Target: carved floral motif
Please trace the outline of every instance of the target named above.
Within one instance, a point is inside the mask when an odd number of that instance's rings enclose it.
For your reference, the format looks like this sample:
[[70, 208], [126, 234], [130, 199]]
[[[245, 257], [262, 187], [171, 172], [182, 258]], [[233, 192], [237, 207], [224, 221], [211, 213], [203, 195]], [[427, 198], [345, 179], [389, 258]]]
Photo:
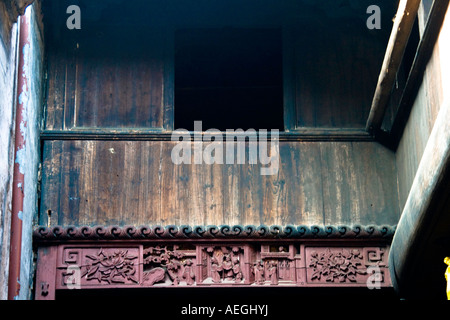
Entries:
[[129, 255], [127, 250], [117, 250], [111, 253], [105, 252], [102, 248], [98, 253], [94, 255], [89, 254], [85, 256], [90, 259], [85, 267], [85, 272], [81, 275], [88, 280], [96, 280], [100, 283], [105, 282], [109, 284], [114, 283], [123, 283], [130, 282], [138, 283], [138, 280], [136, 276], [136, 269], [134, 261], [138, 257], [133, 255]]
[[311, 280], [320, 280], [324, 277], [327, 282], [356, 282], [358, 274], [366, 274], [366, 270], [362, 265], [362, 259], [363, 257], [359, 249], [334, 251], [328, 250], [320, 252], [315, 251], [311, 252], [311, 259], [309, 265], [312, 269]]

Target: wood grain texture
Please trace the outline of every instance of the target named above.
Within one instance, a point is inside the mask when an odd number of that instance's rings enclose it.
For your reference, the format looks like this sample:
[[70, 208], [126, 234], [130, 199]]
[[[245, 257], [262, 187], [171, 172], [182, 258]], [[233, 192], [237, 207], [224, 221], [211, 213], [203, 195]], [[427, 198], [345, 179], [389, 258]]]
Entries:
[[280, 169], [276, 175], [262, 176], [260, 172], [261, 165], [242, 164], [176, 165], [171, 162], [171, 150], [176, 142], [152, 141], [44, 141], [43, 179], [40, 224], [52, 226], [59, 225], [96, 225], [187, 224], [191, 225], [252, 224], [280, 225], [293, 224], [396, 224], [399, 215], [394, 153], [379, 145], [369, 142], [280, 142]]
[[[369, 113], [371, 99], [376, 86], [376, 79], [383, 59], [384, 47], [382, 42], [365, 34], [358, 33], [355, 28], [339, 26], [333, 29], [318, 25], [305, 25], [298, 29], [291, 30], [284, 36], [292, 42], [293, 48], [286, 48], [285, 59], [293, 59], [292, 63], [284, 62], [294, 69], [289, 71], [285, 65], [286, 85], [285, 103], [288, 108], [294, 105], [295, 111], [288, 111], [295, 120], [295, 128], [364, 128]], [[292, 125], [292, 119], [285, 119], [287, 126]], [[294, 85], [288, 82], [294, 80]]]
[[119, 128], [163, 128], [165, 124], [165, 113], [170, 115], [170, 110], [173, 106], [171, 91], [171, 74], [171, 48], [167, 46], [165, 30], [154, 31], [150, 30], [142, 31], [142, 34], [127, 34], [126, 30], [114, 29], [110, 31], [101, 30], [92, 35], [81, 38], [70, 38], [73, 43], [57, 47], [49, 51], [48, 66], [48, 89], [46, 129], [68, 129], [88, 127]]
[[373, 98], [369, 115], [367, 121], [366, 130], [371, 132], [380, 128], [382, 124], [393, 86], [396, 80], [396, 76], [400, 66], [410, 37], [421, 1], [419, 0], [400, 0], [399, 7], [395, 17], [392, 32], [387, 47], [381, 70], [379, 75], [376, 89]]
[[[441, 63], [441, 49], [438, 44], [434, 49], [431, 57], [425, 71], [424, 76], [411, 109], [408, 119], [396, 152], [396, 160], [398, 171], [398, 179], [400, 203], [401, 209], [405, 203], [430, 134], [433, 128], [437, 115], [444, 100], [444, 94], [445, 92], [442, 81]], [[443, 41], [444, 38], [440, 36], [439, 41]]]

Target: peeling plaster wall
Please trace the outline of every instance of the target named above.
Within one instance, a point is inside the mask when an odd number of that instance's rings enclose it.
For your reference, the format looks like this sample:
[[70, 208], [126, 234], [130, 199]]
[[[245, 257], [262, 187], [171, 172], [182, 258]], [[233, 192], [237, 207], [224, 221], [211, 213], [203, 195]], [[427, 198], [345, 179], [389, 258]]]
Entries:
[[[30, 19], [30, 44], [25, 48], [26, 62], [24, 70], [17, 70], [18, 40], [18, 23], [11, 24], [1, 1], [0, 6], [0, 32], [1, 36], [0, 49], [0, 169], [0, 299], [6, 299], [8, 279], [10, 223], [13, 173], [14, 161], [18, 162], [25, 175], [24, 192], [24, 207], [22, 215], [23, 224], [20, 283], [21, 287], [20, 293], [17, 299], [30, 299], [34, 273], [32, 243], [32, 226], [37, 216], [38, 188], [38, 168], [40, 160], [39, 133], [39, 127], [41, 116], [43, 61], [43, 43], [38, 5], [29, 6], [26, 13]], [[29, 86], [26, 94], [21, 97], [24, 103], [23, 115], [26, 122], [20, 129], [26, 140], [26, 148], [16, 153], [17, 158], [15, 161], [14, 141], [15, 137], [16, 81], [18, 72], [23, 72], [29, 80]]]
[[30, 16], [31, 25], [30, 23], [31, 33], [30, 46], [25, 48], [26, 62], [23, 72], [27, 73], [27, 77], [30, 81], [27, 96], [24, 97], [25, 107], [24, 114], [27, 124], [25, 128], [21, 127], [20, 131], [26, 135], [26, 147], [20, 157], [16, 154], [16, 161], [20, 161], [21, 168], [23, 168], [25, 176], [24, 200], [22, 242], [21, 277], [21, 287], [19, 299], [27, 299], [31, 297], [31, 291], [34, 271], [33, 262], [32, 239], [32, 227], [37, 218], [38, 196], [38, 167], [40, 162], [39, 127], [41, 117], [42, 103], [43, 54], [43, 41], [39, 25], [39, 13], [34, 9], [38, 6], [34, 5], [27, 9], [26, 14]]

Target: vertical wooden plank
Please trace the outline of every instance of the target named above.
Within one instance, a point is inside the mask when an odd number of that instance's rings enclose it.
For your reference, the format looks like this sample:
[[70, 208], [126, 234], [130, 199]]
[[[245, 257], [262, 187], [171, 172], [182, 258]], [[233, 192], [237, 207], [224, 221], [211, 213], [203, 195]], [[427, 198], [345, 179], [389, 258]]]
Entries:
[[[149, 195], [145, 195], [141, 200], [139, 197], [140, 189], [146, 185], [143, 181], [142, 177], [147, 165], [143, 164], [142, 159], [142, 149], [148, 148], [145, 142], [137, 143], [127, 141], [122, 143], [123, 147], [122, 155], [119, 157], [123, 160], [122, 170], [116, 172], [117, 182], [118, 186], [117, 195], [122, 195], [122, 201], [117, 202], [117, 207], [118, 209], [116, 214], [120, 216], [119, 223], [123, 225], [128, 221], [134, 221], [139, 222], [140, 214], [138, 211], [140, 201], [145, 202]], [[117, 149], [121, 149], [118, 142], [117, 144]], [[152, 181], [147, 182], [152, 184]]]
[[[154, 213], [160, 210], [159, 202], [156, 206], [152, 200], [154, 199], [159, 200], [158, 192], [154, 193], [151, 190], [152, 186], [157, 185], [159, 190], [158, 179], [158, 174], [157, 170], [153, 175], [150, 174], [154, 168], [154, 161], [159, 158], [159, 153], [151, 152], [152, 146], [150, 142], [144, 142], [140, 149], [139, 163], [135, 165], [132, 160], [126, 160], [128, 163], [126, 171], [128, 176], [130, 170], [136, 171], [136, 177], [137, 181], [136, 185], [129, 187], [135, 189], [134, 194], [136, 198], [135, 215], [136, 213], [136, 223], [139, 225], [143, 225], [148, 224], [149, 221], [154, 220]], [[127, 158], [129, 153], [133, 154], [134, 145], [131, 141], [125, 153], [125, 159]], [[129, 204], [125, 205], [124, 210], [132, 210], [133, 208]], [[125, 185], [128, 182], [124, 182]]]
[[297, 123], [296, 93], [296, 65], [295, 61], [296, 49], [295, 51], [296, 41], [291, 27], [284, 27], [282, 33], [283, 41], [283, 106], [284, 128], [286, 132], [295, 130]]
[[79, 181], [79, 173], [81, 162], [80, 142], [74, 141], [69, 142], [65, 142], [61, 144], [62, 148], [61, 157], [61, 173], [59, 182], [60, 184], [59, 200], [58, 225], [77, 224], [79, 216], [78, 212], [79, 206], [79, 197], [78, 193]]
[[[139, 175], [135, 177], [138, 183], [129, 187], [133, 189], [132, 194], [135, 194], [137, 206], [131, 208], [131, 202], [127, 210], [137, 210], [137, 215], [136, 220], [138, 224], [149, 225], [160, 223], [162, 212], [168, 204], [162, 202], [162, 180], [163, 176], [162, 150], [163, 144], [160, 142], [141, 142], [141, 150]], [[138, 165], [133, 158], [134, 143], [130, 141], [129, 152], [130, 150], [129, 159], [128, 171], [133, 171], [135, 175], [137, 174]], [[124, 213], [124, 219], [128, 220]]]
[[282, 163], [281, 170], [286, 171], [285, 175], [286, 181], [285, 187], [287, 194], [289, 223], [296, 224], [323, 224], [323, 202], [322, 181], [320, 144], [316, 143], [311, 143], [302, 142], [298, 143], [285, 143], [281, 144], [282, 148], [281, 159]]
[[67, 208], [64, 214], [65, 218], [70, 218], [71, 221], [77, 221], [79, 217], [80, 210], [80, 200], [79, 189], [82, 185], [77, 181], [83, 181], [80, 178], [80, 172], [83, 168], [82, 163], [83, 154], [80, 149], [83, 148], [83, 143], [79, 141], [72, 141], [69, 151], [68, 164], [68, 169], [69, 175], [67, 176], [70, 180], [66, 183], [67, 193], [67, 197], [64, 202], [67, 203]]
[[164, 61], [164, 66], [163, 64], [164, 71], [163, 75], [164, 80], [163, 91], [163, 128], [169, 131], [174, 129], [174, 119], [175, 115], [174, 108], [175, 72], [174, 62], [175, 58], [174, 45], [175, 38], [175, 34], [174, 30], [168, 28], [166, 31], [166, 35], [165, 50], [163, 51]]
[[[223, 205], [223, 222], [231, 225], [235, 225], [240, 224], [240, 213], [239, 208], [240, 198], [241, 194], [239, 188], [239, 183], [240, 179], [238, 166], [231, 164], [225, 164], [221, 167], [223, 168], [223, 173], [222, 190], [223, 194], [222, 199]], [[235, 143], [232, 144], [235, 146]]]
[[213, 169], [214, 165], [210, 165], [203, 163], [205, 164], [198, 165], [201, 171], [200, 181], [203, 194], [204, 194], [202, 207], [203, 207], [206, 224], [217, 224], [217, 219], [215, 215], [215, 211], [216, 201], [215, 196], [216, 196], [215, 192], [218, 188], [219, 181], [215, 181], [214, 176]]
[[172, 145], [168, 143], [159, 142], [161, 148], [159, 162], [159, 168], [161, 195], [161, 211], [160, 216], [156, 219], [157, 223], [164, 224], [169, 224], [172, 220], [177, 214], [176, 193], [177, 183], [176, 176], [177, 176], [175, 171], [176, 169], [170, 159], [170, 154]]
[[[249, 163], [248, 158], [248, 154], [247, 152], [245, 164], [239, 164], [239, 175], [240, 179], [239, 184], [239, 191], [241, 195], [239, 207], [240, 215], [240, 221], [244, 224], [266, 223], [265, 221], [261, 221], [260, 210], [260, 203], [258, 203], [258, 193], [261, 193], [259, 186], [257, 174], [259, 177], [259, 166]], [[248, 150], [248, 146], [246, 149]]]
[[62, 153], [60, 141], [45, 141], [43, 148], [42, 182], [41, 193], [41, 199], [42, 199], [40, 211], [40, 217], [39, 221], [40, 225], [48, 226], [57, 224], [59, 211], [59, 200], [61, 188], [60, 181], [60, 172], [62, 168], [61, 163]]
[[79, 196], [79, 212], [75, 215], [78, 217], [77, 224], [79, 225], [84, 223], [84, 221], [88, 221], [87, 217], [91, 217], [95, 216], [95, 210], [96, 208], [95, 199], [92, 194], [95, 194], [95, 186], [94, 182], [98, 174], [97, 169], [92, 165], [94, 162], [95, 146], [95, 142], [91, 141], [84, 141], [81, 143], [82, 147], [81, 166], [80, 170], [79, 191], [78, 198]]
[[77, 108], [76, 104], [77, 100], [76, 98], [77, 90], [76, 82], [77, 72], [77, 63], [78, 65], [76, 50], [72, 48], [67, 48], [67, 54], [65, 66], [65, 91], [64, 95], [65, 101], [64, 115], [62, 121], [64, 130], [73, 128], [75, 124], [75, 113]]
[[351, 181], [350, 181], [348, 165], [349, 165], [349, 143], [344, 143], [341, 144], [320, 142], [322, 169], [324, 207], [323, 211], [325, 224], [345, 223], [353, 220], [350, 214], [350, 204], [352, 200], [350, 196]]
[[48, 130], [60, 130], [64, 127], [62, 123], [65, 105], [65, 94], [66, 74], [65, 70], [66, 66], [66, 57], [64, 49], [59, 46], [55, 46], [55, 50], [51, 50], [48, 52], [47, 65], [48, 85], [46, 101], [46, 111], [45, 128]]

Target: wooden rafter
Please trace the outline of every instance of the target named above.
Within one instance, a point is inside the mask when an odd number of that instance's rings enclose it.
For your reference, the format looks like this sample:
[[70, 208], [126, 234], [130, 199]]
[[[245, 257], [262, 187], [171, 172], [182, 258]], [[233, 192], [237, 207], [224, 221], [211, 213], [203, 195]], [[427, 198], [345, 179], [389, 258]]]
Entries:
[[372, 102], [370, 113], [366, 125], [366, 130], [372, 133], [378, 130], [381, 126], [388, 103], [391, 91], [399, 68], [416, 18], [421, 0], [401, 0], [398, 9], [382, 66], [374, 96]]
[[423, 78], [426, 67], [433, 53], [434, 48], [439, 36], [440, 30], [443, 24], [449, 3], [449, 0], [435, 0], [432, 4], [430, 10], [421, 39], [416, 52], [415, 58], [408, 76], [406, 84], [402, 94], [392, 126], [390, 134], [394, 148], [398, 146], [399, 143], [410, 114], [412, 107]]

